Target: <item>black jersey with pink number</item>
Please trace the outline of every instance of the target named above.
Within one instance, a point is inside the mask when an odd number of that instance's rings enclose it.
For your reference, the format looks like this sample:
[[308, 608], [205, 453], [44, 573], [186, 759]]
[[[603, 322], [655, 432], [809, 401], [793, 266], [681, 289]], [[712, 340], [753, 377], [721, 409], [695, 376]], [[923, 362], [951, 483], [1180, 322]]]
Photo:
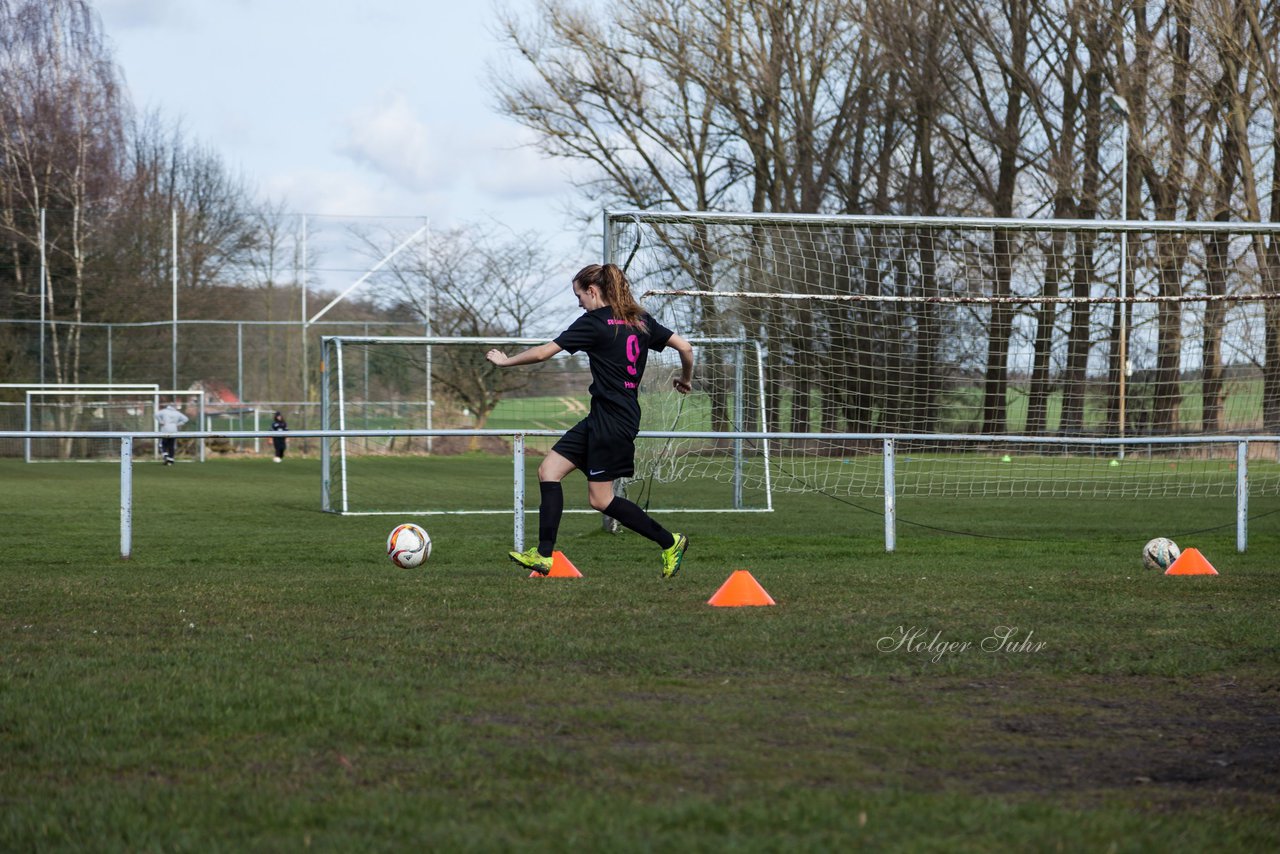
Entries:
[[609, 305], [585, 313], [555, 339], [555, 343], [568, 353], [587, 352], [593, 381], [590, 387], [592, 425], [610, 432], [627, 432], [633, 435], [639, 430], [641, 412], [637, 397], [637, 391], [645, 369], [648, 351], [662, 351], [673, 333], [647, 313], [642, 316], [644, 327], [629, 325], [615, 317]]

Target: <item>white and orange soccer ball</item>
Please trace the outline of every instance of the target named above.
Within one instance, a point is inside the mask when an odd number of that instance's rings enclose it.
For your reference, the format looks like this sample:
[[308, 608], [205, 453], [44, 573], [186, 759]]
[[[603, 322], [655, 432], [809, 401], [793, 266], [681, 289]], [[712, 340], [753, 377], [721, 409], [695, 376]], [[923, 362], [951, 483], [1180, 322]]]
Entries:
[[412, 523], [402, 523], [393, 529], [387, 539], [387, 553], [392, 563], [401, 568], [413, 568], [419, 566], [429, 558], [432, 545], [430, 535], [421, 527]]

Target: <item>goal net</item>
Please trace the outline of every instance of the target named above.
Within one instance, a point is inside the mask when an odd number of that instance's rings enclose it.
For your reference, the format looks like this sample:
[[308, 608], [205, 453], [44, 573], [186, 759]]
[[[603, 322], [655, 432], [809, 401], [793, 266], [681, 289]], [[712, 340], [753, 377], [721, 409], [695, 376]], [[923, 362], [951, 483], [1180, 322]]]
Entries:
[[[882, 436], [897, 436], [898, 495], [1104, 497], [1232, 495], [1236, 488], [1231, 444], [1151, 444], [1142, 439], [1280, 434], [1280, 224], [1170, 223], [610, 212], [604, 218], [609, 260], [627, 263], [633, 287], [676, 328], [707, 336], [731, 334], [760, 344], [765, 353], [761, 418], [773, 431], [803, 436], [772, 441], [774, 488], [872, 497], [883, 492]], [[1253, 492], [1275, 492], [1280, 486], [1273, 445], [1260, 442], [1249, 447], [1265, 463], [1249, 468]]]
[[[153, 432], [157, 430], [155, 414], [171, 401], [190, 419], [192, 429], [200, 429], [205, 422], [205, 395], [204, 391], [181, 390], [105, 388], [38, 388], [25, 391], [23, 430], [34, 432], [82, 432], [127, 433]], [[112, 436], [94, 437], [58, 437], [42, 438], [38, 436], [24, 441], [24, 455], [27, 462], [69, 461], [115, 461], [120, 459], [120, 439]], [[184, 440], [179, 436], [179, 456], [204, 461], [204, 441], [195, 439]], [[133, 452], [136, 458], [159, 454], [159, 441], [135, 440]]]
[[[26, 392], [30, 390], [60, 390], [90, 392], [105, 390], [127, 390], [141, 393], [158, 390], [161, 385], [154, 383], [77, 383], [3, 382], [0, 386], [0, 431], [23, 431], [28, 420], [28, 408]], [[29, 458], [29, 440], [18, 438], [0, 439], [0, 457]]]
[[[502, 370], [487, 362], [485, 352], [496, 347], [512, 354], [547, 339], [335, 336], [324, 338], [322, 421], [323, 429], [381, 434], [326, 439], [322, 446], [323, 509], [348, 514], [512, 512], [512, 462], [482, 470], [475, 462], [476, 455], [514, 459], [513, 436], [523, 434], [524, 478], [535, 492], [537, 465], [562, 433], [588, 415], [591, 378], [586, 354], [561, 354], [544, 363]], [[769, 507], [766, 443], [695, 437], [698, 432], [758, 431], [764, 428], [757, 405], [762, 393], [759, 348], [738, 338], [689, 336], [698, 354], [693, 394], [675, 393], [670, 382], [679, 372], [678, 354], [672, 349], [650, 353], [641, 388], [642, 432], [682, 433], [636, 440], [636, 476], [621, 487], [654, 510], [757, 510]], [[452, 431], [452, 435], [404, 436], [394, 431]], [[456, 472], [478, 472], [459, 491]], [[570, 498], [570, 510], [586, 507]]]

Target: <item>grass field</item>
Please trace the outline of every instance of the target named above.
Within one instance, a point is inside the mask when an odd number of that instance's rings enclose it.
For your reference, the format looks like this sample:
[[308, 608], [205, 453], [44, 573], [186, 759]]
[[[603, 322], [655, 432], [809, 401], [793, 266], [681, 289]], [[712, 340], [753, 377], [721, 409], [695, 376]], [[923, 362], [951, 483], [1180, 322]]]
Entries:
[[[782, 495], [772, 515], [685, 515], [662, 520], [692, 537], [686, 569], [670, 583], [659, 579], [657, 549], [631, 534], [605, 535], [594, 516], [566, 516], [560, 545], [586, 577], [530, 580], [508, 563], [509, 517], [425, 517], [435, 553], [419, 571], [396, 570], [381, 551], [394, 519], [319, 514], [318, 462], [295, 460], [136, 466], [133, 560], [120, 561], [117, 466], [0, 462], [0, 850], [442, 850], [757, 851], [866, 849], [891, 851], [1172, 850], [1273, 851], [1280, 836], [1280, 579], [1280, 498], [1253, 498], [1249, 552], [1236, 554], [1231, 499], [1109, 502], [901, 500], [898, 552], [885, 554], [878, 515], [819, 496]], [[1140, 546], [1159, 534], [1199, 548], [1222, 573], [1214, 578], [1167, 578], [1141, 569]], [[705, 602], [734, 569], [748, 569], [779, 603], [771, 608], [715, 609]], [[459, 492], [490, 481], [509, 486], [510, 459], [468, 456], [435, 473]], [[572, 480], [566, 493], [582, 507], [582, 480]]]

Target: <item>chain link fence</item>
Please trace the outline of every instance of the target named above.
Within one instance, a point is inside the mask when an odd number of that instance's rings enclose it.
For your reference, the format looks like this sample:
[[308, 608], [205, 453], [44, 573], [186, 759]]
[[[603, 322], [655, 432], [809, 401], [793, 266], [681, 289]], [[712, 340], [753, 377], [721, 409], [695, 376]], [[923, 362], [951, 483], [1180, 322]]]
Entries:
[[[405, 322], [337, 321], [309, 324], [298, 321], [243, 321], [187, 320], [153, 323], [94, 323], [46, 325], [43, 347], [39, 321], [0, 320], [0, 381], [10, 387], [0, 389], [0, 430], [24, 430], [28, 415], [23, 384], [34, 386], [62, 382], [69, 372], [55, 359], [51, 328], [63, 337], [72, 328], [79, 338], [79, 369], [73, 373], [76, 384], [152, 383], [164, 388], [204, 390], [207, 403], [205, 429], [234, 431], [268, 429], [275, 411], [283, 413], [291, 429], [318, 429], [320, 425], [319, 383], [322, 370], [321, 337], [333, 335], [390, 335], [421, 334], [422, 324]], [[211, 442], [208, 448], [213, 454], [270, 454], [270, 441]], [[315, 439], [291, 440], [290, 454], [314, 454], [319, 449]], [[22, 442], [0, 439], [0, 457], [23, 457]], [[93, 403], [88, 394], [81, 402]]]

